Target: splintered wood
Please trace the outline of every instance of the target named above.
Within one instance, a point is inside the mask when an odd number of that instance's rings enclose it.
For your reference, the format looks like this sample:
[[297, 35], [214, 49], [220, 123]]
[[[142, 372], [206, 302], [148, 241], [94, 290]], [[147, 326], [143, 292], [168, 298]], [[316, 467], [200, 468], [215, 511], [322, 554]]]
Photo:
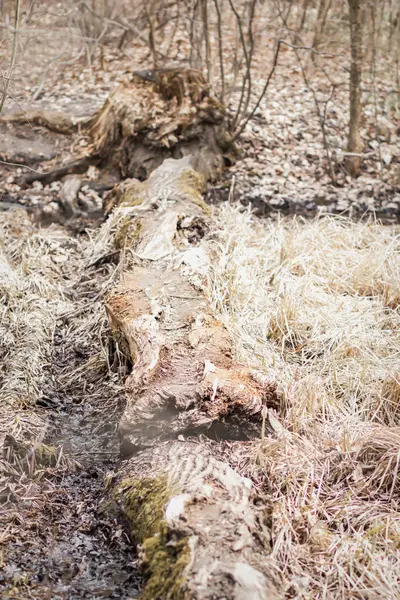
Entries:
[[[204, 294], [211, 257], [209, 232], [212, 223], [201, 197], [201, 177], [192, 169], [189, 158], [167, 160], [142, 184], [133, 179], [114, 193], [115, 207], [99, 236], [113, 244], [121, 244], [121, 235], [132, 252], [133, 264], [123, 275], [120, 284], [109, 297], [106, 305], [112, 330], [129, 355], [133, 366], [126, 382], [126, 408], [119, 427], [122, 453], [129, 457], [114, 493], [114, 499], [129, 521], [133, 539], [140, 544], [147, 582], [142, 598], [202, 598], [263, 599], [280, 597], [268, 571], [267, 538], [252, 504], [252, 485], [227, 464], [213, 457], [213, 443], [201, 441], [200, 432], [212, 439], [244, 439], [259, 434], [262, 408], [276, 404], [276, 385], [262, 380], [260, 376], [234, 361], [230, 338], [224, 326], [214, 317]], [[167, 594], [168, 576], [175, 580], [172, 596]], [[154, 558], [165, 554], [162, 565]]]
[[89, 117], [77, 118], [66, 114], [46, 111], [34, 111], [28, 115], [24, 112], [11, 113], [0, 118], [0, 123], [13, 124], [25, 123], [28, 117], [30, 124], [37, 125], [62, 134], [84, 133], [89, 143], [83, 152], [73, 160], [44, 173], [30, 173], [23, 177], [21, 184], [39, 180], [47, 184], [68, 174], [84, 173], [90, 165], [113, 169], [123, 177], [136, 177], [144, 181], [166, 158], [191, 156], [195, 167], [207, 180], [214, 181], [220, 177], [226, 161], [231, 162], [235, 159], [236, 148], [231, 142], [229, 117], [224, 105], [211, 96], [200, 73], [192, 69], [171, 69], [140, 72], [133, 80], [117, 87], [99, 110]]

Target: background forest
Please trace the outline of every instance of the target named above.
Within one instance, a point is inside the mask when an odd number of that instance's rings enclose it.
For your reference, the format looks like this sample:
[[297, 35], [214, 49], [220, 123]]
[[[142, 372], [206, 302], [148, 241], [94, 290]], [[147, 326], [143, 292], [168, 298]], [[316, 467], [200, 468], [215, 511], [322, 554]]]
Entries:
[[[341, 212], [351, 210], [361, 214], [373, 210], [381, 217], [395, 217], [398, 211], [399, 78], [400, 28], [399, 5], [394, 1], [283, 1], [256, 0], [241, 2], [230, 0], [164, 2], [153, 0], [149, 3], [99, 0], [45, 4], [34, 1], [16, 7], [14, 2], [3, 0], [1, 6], [4, 91], [9, 91], [8, 107], [15, 101], [31, 109], [40, 101], [41, 107], [51, 104], [52, 109], [68, 109], [78, 114], [88, 113], [95, 102], [100, 103], [116, 85], [128, 79], [134, 70], [178, 66], [190, 66], [203, 71], [215, 96], [230, 108], [230, 137], [236, 140], [241, 136], [241, 156], [222, 187], [231, 188], [233, 175], [242, 201], [250, 200], [263, 211]], [[12, 56], [13, 31], [17, 20], [15, 47], [16, 58]], [[14, 63], [13, 78], [7, 79], [10, 65], [6, 56]], [[356, 185], [350, 181], [350, 177], [362, 176]]]

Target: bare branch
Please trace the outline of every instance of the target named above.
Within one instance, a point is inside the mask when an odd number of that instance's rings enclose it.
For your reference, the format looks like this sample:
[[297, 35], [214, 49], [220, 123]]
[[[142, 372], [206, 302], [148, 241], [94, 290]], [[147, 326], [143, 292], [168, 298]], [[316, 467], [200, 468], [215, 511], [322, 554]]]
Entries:
[[284, 41], [279, 39], [275, 52], [272, 67], [266, 81], [262, 91], [253, 109], [237, 131], [234, 134], [230, 141], [232, 143], [241, 135], [248, 123], [252, 118], [259, 107], [262, 100], [265, 95], [268, 88], [270, 82], [275, 72], [278, 63], [278, 59], [280, 51], [281, 46]]
[[0, 114], [2, 113], [5, 101], [7, 96], [13, 69], [15, 64], [17, 48], [18, 32], [19, 19], [20, 9], [20, 0], [16, 0], [14, 25], [13, 38], [11, 58], [9, 67], [8, 76], [5, 80], [4, 86], [0, 103]]

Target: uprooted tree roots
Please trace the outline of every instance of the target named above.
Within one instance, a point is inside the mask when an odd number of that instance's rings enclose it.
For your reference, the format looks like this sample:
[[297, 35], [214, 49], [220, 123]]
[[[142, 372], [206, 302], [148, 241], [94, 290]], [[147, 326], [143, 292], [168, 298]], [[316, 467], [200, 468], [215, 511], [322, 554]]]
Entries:
[[70, 134], [80, 130], [90, 138], [89, 152], [75, 160], [43, 174], [31, 173], [24, 178], [25, 184], [37, 180], [48, 183], [71, 173], [82, 173], [92, 164], [117, 169], [122, 177], [133, 177], [143, 180], [167, 158], [179, 158], [191, 154], [194, 167], [209, 180], [216, 180], [221, 173], [225, 160], [232, 160], [234, 150], [229, 140], [229, 120], [224, 106], [210, 95], [201, 73], [192, 69], [163, 69], [137, 73], [129, 84], [118, 87], [99, 110], [92, 117], [85, 119], [75, 119], [61, 113], [37, 112], [27, 115], [21, 113], [6, 115], [0, 121], [13, 123], [28, 121], [59, 133]]

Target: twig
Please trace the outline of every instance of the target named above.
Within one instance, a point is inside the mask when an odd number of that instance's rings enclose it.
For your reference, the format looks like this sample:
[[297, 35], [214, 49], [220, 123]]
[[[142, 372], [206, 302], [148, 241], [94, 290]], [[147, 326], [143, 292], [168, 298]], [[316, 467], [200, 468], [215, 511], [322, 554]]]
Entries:
[[5, 81], [2, 97], [0, 101], [0, 114], [2, 113], [4, 104], [8, 93], [8, 90], [12, 73], [15, 63], [17, 47], [18, 31], [19, 20], [20, 6], [20, 0], [16, 0], [15, 11], [15, 15], [13, 36], [12, 51], [9, 70], [7, 79]]
[[273, 76], [277, 66], [280, 49], [283, 42], [283, 40], [279, 40], [276, 48], [274, 57], [272, 67], [262, 91], [253, 109], [248, 116], [244, 121], [241, 126], [234, 134], [230, 140], [230, 143], [233, 143], [241, 134], [244, 130], [248, 123], [252, 118], [257, 110], [268, 88], [270, 81]]
[[[256, 0], [253, 1], [250, 7], [249, 22], [248, 34], [249, 42], [249, 65], [251, 70], [252, 59], [253, 60], [254, 47], [253, 22], [255, 15]], [[246, 99], [242, 114], [245, 115], [248, 109], [251, 97], [252, 84], [251, 79], [251, 71], [249, 71], [248, 76], [248, 86]]]
[[367, 153], [345, 152], [340, 152], [341, 155], [346, 156], [354, 157], [367, 158], [374, 156], [379, 152], [376, 151], [372, 151]]
[[[299, 54], [299, 50], [306, 50], [310, 51], [311, 55], [316, 54], [314, 55], [327, 54], [325, 53], [320, 53], [314, 49], [314, 45], [310, 48], [303, 46], [297, 46], [285, 41], [281, 41], [287, 46], [293, 49], [296, 55], [302, 73], [303, 79], [307, 87], [312, 93], [321, 129], [323, 139], [323, 143], [327, 158], [330, 176], [333, 184], [337, 183], [335, 172], [333, 166], [331, 154], [325, 126], [327, 107], [335, 92], [337, 85], [332, 82], [331, 92], [330, 96], [325, 104], [324, 114], [321, 113], [320, 104], [315, 91], [314, 88], [309, 85], [308, 77], [305, 69], [303, 65]], [[281, 16], [284, 26], [289, 30], [286, 18], [281, 13]]]
[[[41, 76], [40, 82], [34, 93], [32, 94], [31, 101], [34, 101], [38, 99], [45, 84], [48, 73], [50, 68], [53, 63], [58, 61], [58, 60], [66, 51], [64, 48], [61, 53], [49, 60], [46, 64]], [[77, 61], [81, 58], [85, 51], [84, 46], [79, 52], [77, 56], [70, 60], [58, 62], [59, 65], [72, 64]]]
[[7, 166], [13, 166], [27, 169], [31, 171], [40, 175], [47, 175], [51, 173], [53, 169], [47, 172], [42, 172], [34, 169], [25, 164], [21, 163], [16, 163], [0, 160], [0, 164], [3, 164]]
[[234, 118], [233, 125], [235, 126], [239, 121], [247, 83], [248, 81], [249, 89], [251, 88], [251, 63], [249, 55], [247, 51], [246, 42], [244, 36], [242, 25], [242, 20], [235, 7], [232, 0], [228, 0], [232, 10], [235, 16], [238, 26], [241, 43], [245, 59], [246, 65], [246, 72], [243, 79], [241, 94], [237, 110]]

